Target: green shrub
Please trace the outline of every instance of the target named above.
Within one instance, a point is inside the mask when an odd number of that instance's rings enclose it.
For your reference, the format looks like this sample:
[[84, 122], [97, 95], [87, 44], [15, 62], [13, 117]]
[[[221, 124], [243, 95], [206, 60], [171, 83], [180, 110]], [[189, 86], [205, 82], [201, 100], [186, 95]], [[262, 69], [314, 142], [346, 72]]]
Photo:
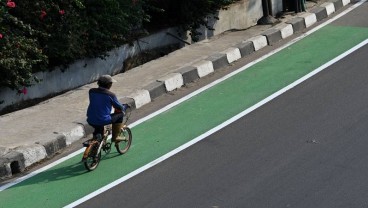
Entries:
[[38, 80], [32, 75], [33, 71], [33, 68], [38, 67], [45, 69], [47, 65], [47, 58], [39, 44], [37, 37], [40, 33], [32, 28], [29, 24], [25, 24], [24, 22], [8, 13], [16, 8], [16, 4], [11, 1], [0, 4], [0, 71], [0, 87], [8, 87], [12, 89], [20, 89], [24, 86], [30, 86], [33, 82]]
[[159, 23], [165, 26], [179, 26], [186, 30], [190, 30], [194, 41], [199, 34], [195, 31], [203, 24], [210, 29], [205, 20], [206, 15], [212, 14], [238, 0], [104, 0], [0, 0], [0, 87], [8, 87], [12, 89], [19, 90], [31, 85], [39, 80], [33, 74], [39, 71], [51, 70], [58, 65], [66, 67], [77, 59], [98, 57], [104, 58], [110, 50], [135, 40], [141, 35], [144, 30], [143, 25], [147, 27]]
[[9, 0], [0, 4], [0, 62], [1, 66], [0, 71], [0, 87], [8, 87], [12, 89], [21, 89], [25, 86], [29, 86], [37, 80], [32, 74], [38, 71], [44, 71], [52, 68], [56, 66], [62, 66], [66, 67], [71, 63], [78, 59], [85, 58], [104, 57], [112, 49], [126, 43], [133, 34], [135, 28], [141, 24], [147, 18], [142, 9], [142, 5], [145, 1], [117, 0], [86, 0], [82, 2], [79, 0], [56, 0], [52, 1], [48, 0], [35, 1], [27, 0]]
[[13, 15], [20, 18], [38, 30], [45, 32], [47, 36], [39, 36], [39, 41], [43, 49], [49, 60], [49, 67], [60, 66], [65, 66], [78, 59], [89, 57], [104, 57], [108, 51], [125, 43], [127, 34], [138, 24], [139, 25], [144, 17], [140, 4], [134, 3], [130, 0], [86, 0], [82, 3], [78, 0], [56, 0], [52, 2], [46, 0], [35, 3], [29, 0], [24, 2], [24, 0], [19, 2], [19, 9], [15, 9]]

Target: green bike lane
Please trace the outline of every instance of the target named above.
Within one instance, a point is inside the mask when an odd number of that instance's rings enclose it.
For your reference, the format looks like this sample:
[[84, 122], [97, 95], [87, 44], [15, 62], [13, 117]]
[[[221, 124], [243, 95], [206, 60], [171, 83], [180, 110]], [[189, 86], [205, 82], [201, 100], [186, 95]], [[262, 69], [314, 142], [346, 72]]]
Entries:
[[133, 145], [127, 154], [121, 156], [114, 150], [108, 155], [104, 156], [98, 168], [92, 172], [87, 172], [80, 161], [82, 156], [78, 155], [69, 159], [64, 162], [4, 190], [0, 192], [0, 207], [63, 207], [149, 163], [204, 133], [234, 116], [288, 85], [368, 38], [368, 28], [352, 27], [326, 26], [316, 32], [241, 72], [208, 89], [172, 108], [132, 128], [133, 134]]

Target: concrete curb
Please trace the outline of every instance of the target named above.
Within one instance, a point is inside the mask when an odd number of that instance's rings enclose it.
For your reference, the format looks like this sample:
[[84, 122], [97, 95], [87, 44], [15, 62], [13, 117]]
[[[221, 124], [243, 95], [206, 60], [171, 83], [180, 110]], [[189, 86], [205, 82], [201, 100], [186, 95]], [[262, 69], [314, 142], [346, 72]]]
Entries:
[[25, 170], [25, 162], [24, 155], [21, 153], [14, 151], [12, 151], [4, 155], [0, 158], [0, 164], [2, 164], [0, 167], [0, 179], [4, 179], [10, 177], [14, 174], [22, 172]]
[[196, 67], [188, 66], [186, 67], [180, 68], [180, 69], [176, 71], [181, 74], [183, 78], [184, 84], [187, 84], [195, 81], [199, 79], [200, 77], [198, 76], [197, 69]]
[[345, 6], [351, 2], [350, 0], [342, 0], [343, 7], [344, 6]]
[[304, 19], [305, 27], [308, 28], [315, 24], [317, 21], [316, 14], [314, 13], [305, 13], [300, 16]]
[[256, 51], [255, 50], [254, 45], [252, 41], [244, 41], [246, 42], [242, 42], [235, 45], [235, 47], [237, 47], [240, 51], [241, 56], [244, 57], [245, 57], [251, 54]]
[[333, 3], [331, 2], [327, 2], [321, 5], [320, 6], [325, 8], [326, 10], [327, 16], [329, 16], [333, 13], [335, 12], [335, 8]]
[[[343, 1], [341, 0], [330, 0], [329, 2], [333, 3], [334, 5], [335, 11], [336, 11], [344, 7], [345, 6]], [[350, 4], [350, 1], [349, 2]]]
[[231, 63], [241, 58], [242, 58], [241, 55], [240, 50], [237, 48], [228, 48], [228, 49], [222, 52], [222, 53], [226, 54], [227, 59], [228, 63]]
[[[166, 93], [180, 88], [184, 85], [195, 81], [212, 73], [216, 70], [227, 66], [238, 59], [245, 57], [269, 45], [271, 45], [319, 22], [350, 3], [350, 0], [332, 0], [312, 9], [310, 11], [293, 18], [284, 23], [279, 24], [266, 31], [262, 34], [236, 44], [232, 47], [221, 52], [217, 52], [208, 57], [189, 66], [181, 67], [175, 72], [160, 78], [156, 81], [147, 85], [144, 89], [138, 89], [129, 95], [119, 99], [123, 103], [128, 103], [134, 109], [140, 108], [156, 99], [160, 96]], [[92, 133], [93, 129], [85, 122], [78, 124], [68, 132], [57, 136], [49, 142], [25, 146], [21, 146], [14, 149], [9, 149], [0, 147], [0, 179], [8, 178], [17, 173], [24, 171], [25, 168], [46, 158], [51, 157], [56, 153], [72, 143]]]
[[306, 28], [304, 18], [300, 17], [296, 17], [286, 22], [286, 24], [288, 24], [292, 25], [293, 31], [294, 32], [296, 33], [297, 32], [301, 31]]
[[197, 70], [198, 77], [201, 78], [208, 75], [209, 74], [214, 72], [213, 62], [206, 60], [202, 60], [200, 61], [193, 64], [193, 65]]
[[281, 23], [277, 25], [276, 24], [275, 29], [276, 29], [280, 30], [281, 34], [281, 38], [284, 39], [294, 34], [293, 26], [291, 24]]
[[169, 92], [180, 88], [184, 85], [184, 83], [182, 75], [179, 73], [171, 73], [157, 80], [163, 82], [167, 91]]
[[166, 89], [164, 83], [159, 81], [157, 81], [150, 84], [143, 88], [148, 91], [150, 96], [151, 100], [153, 100], [162, 95], [166, 93]]
[[249, 39], [248, 41], [251, 41], [253, 44], [255, 52], [256, 51], [257, 51], [267, 46], [268, 44], [266, 36], [260, 35]]
[[148, 90], [146, 90], [140, 89], [142, 90], [137, 90], [132, 94], [127, 97], [134, 99], [134, 107], [138, 109], [139, 108], [151, 102], [151, 99], [150, 94]]
[[326, 8], [324, 7], [317, 7], [313, 9], [310, 11], [316, 15], [317, 22], [318, 21], [320, 21], [328, 17], [327, 6]]
[[52, 156], [60, 150], [61, 150], [66, 147], [67, 147], [66, 136], [64, 135], [59, 135], [57, 138], [51, 141], [40, 144], [45, 148], [47, 156], [50, 157]]
[[228, 59], [226, 54], [221, 53], [217, 53], [212, 55], [205, 60], [207, 60], [211, 62], [212, 62], [213, 68], [215, 70], [222, 68], [228, 65], [229, 64]]
[[272, 45], [277, 42], [281, 40], [282, 40], [281, 30], [277, 28], [272, 28], [268, 30], [261, 34], [265, 36], [267, 40], [267, 44], [270, 45]]

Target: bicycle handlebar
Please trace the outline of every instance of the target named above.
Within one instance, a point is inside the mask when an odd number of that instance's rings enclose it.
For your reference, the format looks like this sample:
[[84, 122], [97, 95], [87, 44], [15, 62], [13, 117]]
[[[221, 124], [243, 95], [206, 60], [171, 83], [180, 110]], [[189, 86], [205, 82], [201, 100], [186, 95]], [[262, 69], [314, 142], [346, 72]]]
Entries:
[[[128, 121], [131, 113], [131, 109], [132, 109], [130, 105], [128, 104], [123, 104], [123, 107], [126, 107], [122, 109], [122, 110], [114, 108], [114, 113], [124, 113], [125, 122], [122, 123], [126, 124]], [[128, 108], [129, 110], [127, 113]]]

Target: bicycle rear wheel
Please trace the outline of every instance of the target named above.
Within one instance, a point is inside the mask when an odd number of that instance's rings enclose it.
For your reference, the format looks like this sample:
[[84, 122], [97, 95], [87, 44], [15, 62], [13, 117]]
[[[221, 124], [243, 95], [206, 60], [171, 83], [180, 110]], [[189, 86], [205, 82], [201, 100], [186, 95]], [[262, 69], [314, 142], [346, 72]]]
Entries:
[[122, 129], [121, 127], [120, 137], [124, 138], [124, 140], [114, 145], [119, 153], [122, 154], [126, 153], [129, 149], [131, 145], [132, 141], [132, 133], [129, 127], [123, 127]]
[[92, 171], [96, 169], [100, 162], [101, 156], [101, 152], [97, 153], [99, 146], [99, 142], [95, 141], [89, 145], [85, 151], [85, 155], [84, 160], [83, 158], [85, 168], [89, 171]]

